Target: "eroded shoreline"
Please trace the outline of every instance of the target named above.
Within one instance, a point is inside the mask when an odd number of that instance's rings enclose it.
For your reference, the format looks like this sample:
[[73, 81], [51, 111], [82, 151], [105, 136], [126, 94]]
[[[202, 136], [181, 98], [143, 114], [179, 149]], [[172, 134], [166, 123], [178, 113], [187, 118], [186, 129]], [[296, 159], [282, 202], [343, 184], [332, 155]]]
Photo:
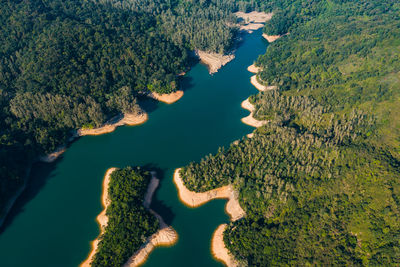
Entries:
[[249, 101], [249, 99], [245, 99], [241, 104], [241, 107], [251, 112], [250, 113], [247, 117], [242, 118], [241, 120], [243, 123], [256, 128], [260, 127], [268, 123], [268, 121], [260, 121], [256, 119], [253, 117], [255, 109], [254, 105], [252, 105]]
[[[152, 177], [148, 186], [143, 202], [144, 207], [148, 209], [156, 217], [160, 224], [160, 228], [156, 233], [149, 237], [145, 244], [137, 251], [133, 255], [124, 266], [127, 267], [139, 266], [145, 262], [151, 252], [158, 246], [169, 246], [173, 245], [177, 242], [178, 238], [176, 231], [165, 223], [161, 216], [154, 211], [150, 209], [150, 207], [153, 195], [159, 184], [159, 180], [156, 176], [156, 172], [151, 172]], [[100, 235], [93, 241], [91, 243], [92, 248], [87, 259], [79, 267], [90, 267], [94, 256], [96, 253], [98, 245], [100, 241], [99, 239], [104, 232], [108, 222], [108, 218], [106, 215], [106, 211], [110, 201], [108, 194], [109, 183], [111, 174], [119, 168], [112, 167], [107, 170], [103, 181], [102, 204], [104, 208], [96, 218], [100, 228]]]
[[110, 203], [109, 197], [108, 194], [108, 190], [110, 179], [111, 174], [118, 169], [113, 167], [108, 169], [104, 177], [103, 184], [102, 195], [101, 200], [102, 198], [102, 204], [104, 208], [101, 212], [96, 218], [97, 223], [99, 224], [100, 232], [99, 236], [94, 240], [91, 243], [92, 248], [87, 259], [79, 266], [82, 267], [87, 267], [91, 266], [91, 263], [96, 252], [98, 245], [100, 241], [99, 239], [102, 234], [103, 234], [108, 222], [108, 217], [106, 216], [106, 212], [107, 208]]
[[[238, 193], [234, 190], [232, 185], [223, 186], [209, 191], [199, 193], [191, 191], [185, 186], [179, 172], [180, 172], [181, 168], [175, 169], [173, 180], [178, 190], [178, 196], [182, 203], [192, 208], [200, 206], [214, 199], [228, 199], [225, 209], [226, 213], [230, 216], [230, 220], [233, 221], [239, 220], [245, 216], [245, 211], [242, 209], [238, 200]], [[217, 230], [214, 233], [211, 242], [211, 248], [212, 254], [218, 261], [222, 261], [229, 267], [239, 266], [237, 262], [227, 249], [223, 241], [223, 233], [227, 224], [223, 224], [218, 226]]]

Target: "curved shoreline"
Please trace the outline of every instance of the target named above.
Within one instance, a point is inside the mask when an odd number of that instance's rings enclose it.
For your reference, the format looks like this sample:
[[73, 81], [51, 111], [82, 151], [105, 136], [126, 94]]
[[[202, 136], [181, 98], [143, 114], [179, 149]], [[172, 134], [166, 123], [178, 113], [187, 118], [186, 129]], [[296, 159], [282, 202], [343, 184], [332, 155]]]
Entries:
[[248, 70], [249, 72], [257, 74], [261, 69], [258, 67], [257, 67], [253, 64], [251, 65], [247, 68], [247, 72]]
[[150, 254], [156, 247], [163, 246], [171, 246], [175, 244], [178, 240], [178, 235], [174, 229], [166, 224], [160, 215], [153, 211], [150, 207], [152, 200], [153, 195], [159, 185], [159, 180], [156, 176], [156, 172], [152, 171], [151, 173], [152, 177], [147, 189], [144, 199], [143, 203], [144, 207], [158, 219], [160, 225], [160, 229], [154, 234], [147, 239], [146, 243], [141, 246], [141, 248], [133, 254], [123, 266], [128, 267], [140, 266], [145, 262]]
[[150, 93], [148, 96], [156, 100], [163, 102], [167, 104], [171, 104], [179, 100], [184, 95], [184, 91], [180, 90], [177, 91], [169, 94], [159, 94], [155, 92]]
[[[251, 84], [256, 87], [259, 91], [264, 91], [277, 89], [277, 86], [266, 86], [260, 83], [257, 79], [257, 75], [253, 75], [251, 78]], [[252, 70], [254, 70], [253, 68]]]
[[270, 43], [271, 43], [282, 37], [284, 35], [268, 35], [264, 33], [261, 35]]
[[187, 189], [182, 180], [179, 172], [181, 168], [175, 169], [173, 181], [178, 190], [178, 195], [182, 203], [189, 207], [195, 208], [200, 206], [214, 199], [229, 199], [225, 207], [225, 210], [230, 217], [231, 221], [235, 221], [243, 217], [245, 214], [239, 203], [237, 194], [231, 185], [224, 186], [204, 192], [198, 193]]
[[[228, 199], [225, 209], [226, 213], [230, 216], [230, 220], [233, 221], [239, 220], [245, 216], [245, 211], [242, 209], [238, 200], [238, 193], [234, 190], [232, 185], [223, 186], [215, 189], [200, 193], [191, 191], [184, 185], [179, 172], [181, 168], [175, 169], [173, 180], [177, 188], [179, 199], [187, 206], [194, 208], [202, 205], [214, 199]], [[229, 267], [234, 267], [239, 266], [237, 262], [225, 246], [223, 239], [223, 233], [227, 225], [225, 224], [220, 224], [214, 233], [211, 240], [211, 250], [213, 257], [217, 260], [222, 262]]]
[[114, 168], [109, 168], [106, 172], [103, 182], [102, 200], [102, 204], [104, 208], [101, 212], [96, 218], [97, 223], [99, 224], [100, 232], [100, 233], [96, 239], [91, 242], [92, 249], [89, 255], [85, 261], [81, 263], [80, 267], [87, 267], [91, 266], [91, 263], [96, 252], [98, 245], [100, 241], [99, 239], [100, 237], [104, 232], [105, 227], [106, 227], [108, 222], [108, 218], [106, 215], [106, 210], [110, 202], [109, 200], [108, 191], [109, 184], [110, 180], [110, 176], [117, 168], [112, 167]]
[[195, 50], [195, 53], [203, 64], [207, 65], [210, 74], [216, 73], [222, 67], [235, 58], [235, 54], [223, 55], [221, 54], [208, 52], [200, 50]]
[[228, 225], [226, 224], [220, 224], [214, 232], [212, 237], [211, 246], [211, 252], [213, 256], [216, 260], [221, 262], [225, 264], [226, 266], [230, 267], [234, 267], [239, 266], [238, 262], [237, 262], [226, 247], [223, 238], [223, 234], [225, 230]]
[[254, 105], [252, 105], [249, 101], [249, 99], [245, 99], [241, 104], [241, 107], [251, 112], [250, 113], [247, 117], [242, 118], [241, 120], [243, 123], [256, 128], [260, 127], [268, 123], [268, 121], [260, 121], [254, 118], [253, 116], [255, 109]]
[[98, 128], [90, 129], [79, 129], [77, 132], [77, 136], [98, 135], [100, 135], [108, 133], [113, 132], [117, 127], [125, 125], [132, 126], [141, 124], [147, 121], [148, 119], [148, 114], [145, 112], [143, 112], [139, 114], [123, 114], [121, 118], [119, 120], [119, 116], [115, 117], [111, 119], [102, 126]]
[[[138, 266], [144, 263], [153, 249], [159, 246], [170, 246], [176, 243], [178, 239], [178, 236], [175, 230], [170, 226], [165, 223], [161, 216], [149, 208], [152, 200], [153, 195], [159, 184], [159, 179], [156, 178], [156, 172], [151, 172], [152, 177], [148, 186], [144, 199], [143, 204], [158, 220], [160, 224], [160, 229], [148, 239], [144, 245], [130, 258], [124, 266]], [[110, 178], [110, 174], [119, 168], [112, 167], [107, 170], [103, 181], [102, 204], [104, 208], [96, 218], [100, 228], [100, 233], [96, 239], [91, 242], [92, 249], [85, 261], [81, 263], [80, 267], [90, 267], [94, 256], [96, 253], [98, 245], [100, 241], [99, 238], [103, 234], [108, 222], [108, 218], [106, 215], [107, 208], [110, 203], [108, 192]]]

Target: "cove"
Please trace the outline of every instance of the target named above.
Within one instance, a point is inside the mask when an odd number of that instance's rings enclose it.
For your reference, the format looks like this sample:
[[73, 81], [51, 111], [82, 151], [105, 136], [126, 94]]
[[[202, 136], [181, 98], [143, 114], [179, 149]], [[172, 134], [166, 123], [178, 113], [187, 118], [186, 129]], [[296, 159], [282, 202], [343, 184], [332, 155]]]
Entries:
[[176, 189], [172, 181], [174, 169], [185, 165], [192, 161], [197, 161], [208, 154], [217, 152], [218, 147], [225, 146], [253, 131], [253, 128], [241, 123], [240, 119], [248, 115], [248, 111], [241, 108], [241, 102], [258, 91], [250, 84], [251, 73], [246, 70], [259, 55], [265, 53], [267, 42], [261, 36], [261, 29], [251, 34], [244, 35], [244, 40], [236, 51], [236, 58], [217, 73], [211, 76], [205, 66], [198, 64], [192, 68], [185, 77], [182, 84], [185, 94], [179, 101], [171, 105], [151, 102], [152, 110], [149, 114], [149, 120], [143, 125], [131, 127], [121, 127], [109, 134], [98, 136], [85, 136], [74, 142], [57, 162], [49, 164], [39, 163], [34, 165], [28, 187], [16, 204], [7, 220], [0, 236], [0, 266], [77, 266], [86, 258], [90, 250], [90, 242], [97, 237], [99, 230], [95, 219], [102, 209], [100, 200], [104, 173], [109, 167], [144, 166], [155, 169], [161, 182], [153, 200], [152, 208], [162, 216], [178, 233], [179, 239], [175, 246], [154, 249], [144, 266], [221, 266], [222, 264], [214, 260], [210, 252], [210, 245], [212, 234], [219, 224], [228, 222], [229, 218], [224, 212], [225, 200], [215, 200], [195, 209], [188, 208], [179, 201]]

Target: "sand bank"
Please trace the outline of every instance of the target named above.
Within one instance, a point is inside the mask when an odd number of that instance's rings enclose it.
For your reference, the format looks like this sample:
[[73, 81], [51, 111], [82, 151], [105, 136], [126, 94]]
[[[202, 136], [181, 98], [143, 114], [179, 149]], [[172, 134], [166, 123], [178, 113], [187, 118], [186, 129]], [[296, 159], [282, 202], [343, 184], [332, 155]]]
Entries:
[[149, 98], [150, 97], [156, 100], [169, 104], [171, 104], [179, 100], [184, 94], [185, 93], [181, 90], [178, 90], [178, 91], [168, 94], [160, 94], [153, 92], [149, 94]]
[[[128, 261], [124, 266], [137, 266], [144, 263], [148, 256], [155, 247], [160, 246], [168, 246], [176, 243], [178, 236], [174, 229], [165, 223], [160, 215], [150, 209], [149, 211], [159, 220], [160, 226], [160, 230], [151, 236], [148, 240]], [[99, 242], [99, 237], [103, 234], [108, 222], [108, 218], [106, 215], [106, 210], [110, 202], [108, 195], [108, 189], [111, 173], [118, 168], [111, 168], [107, 170], [103, 182], [102, 204], [104, 208], [102, 212], [97, 217], [97, 221], [100, 227], [101, 231], [98, 238], [95, 239], [92, 243], [92, 249], [88, 257], [80, 266], [83, 267], [89, 267], [92, 260], [96, 252]], [[156, 173], [151, 171], [152, 177], [147, 189], [144, 199], [144, 207], [149, 208], [151, 203], [152, 197], [159, 184], [159, 179], [156, 178]]]
[[253, 64], [251, 65], [246, 69], [250, 72], [253, 73], [257, 73], [262, 69], [258, 67], [257, 67]]
[[262, 84], [257, 80], [257, 76], [255, 75], [254, 74], [251, 78], [251, 82], [258, 90], [262, 91], [273, 90], [277, 89], [277, 86], [266, 86]]
[[172, 227], [167, 225], [163, 220], [161, 216], [154, 212], [155, 211], [149, 210], [159, 220], [160, 226], [160, 230], [158, 231], [150, 237], [146, 244], [141, 247], [127, 262], [123, 267], [130, 267], [142, 265], [147, 259], [149, 255], [153, 250], [155, 248], [159, 246], [170, 246], [175, 244], [178, 240], [178, 236], [176, 232]]
[[279, 35], [268, 35], [264, 33], [261, 35], [270, 43], [274, 42], [275, 41], [281, 37], [283, 36]]
[[234, 59], [235, 56], [233, 54], [227, 55], [223, 55], [215, 53], [211, 53], [199, 50], [194, 51], [198, 57], [199, 57], [200, 61], [208, 66], [209, 71], [210, 75], [218, 71], [221, 67], [225, 65], [229, 62]]
[[66, 151], [66, 146], [61, 146], [53, 152], [47, 155], [39, 157], [39, 161], [43, 162], [48, 163], [54, 162], [58, 157]]
[[148, 208], [150, 207], [153, 195], [159, 184], [159, 179], [156, 178], [156, 172], [151, 172], [152, 178], [147, 189], [144, 200], [144, 207], [148, 209], [158, 220], [160, 225], [160, 229], [148, 239], [146, 243], [128, 260], [124, 267], [130, 267], [142, 265], [147, 259], [149, 255], [153, 250], [155, 248], [159, 246], [170, 246], [175, 244], [178, 239], [178, 235], [172, 227], [167, 225], [159, 214]]
[[229, 251], [225, 246], [225, 244], [223, 240], [223, 233], [225, 230], [227, 226], [227, 224], [222, 224], [218, 226], [213, 235], [211, 243], [211, 250], [214, 257], [215, 258], [219, 261], [223, 262], [226, 266], [231, 267], [239, 266], [239, 264], [229, 252]]
[[234, 13], [237, 17], [243, 19], [243, 20], [239, 25], [240, 30], [246, 31], [250, 33], [254, 30], [256, 30], [263, 27], [265, 22], [271, 19], [273, 14], [274, 13], [267, 13], [254, 11], [249, 13], [239, 12]]
[[230, 217], [232, 221], [242, 218], [245, 214], [239, 203], [237, 194], [231, 185], [224, 186], [205, 192], [199, 193], [188, 190], [185, 186], [180, 176], [180, 168], [175, 170], [173, 180], [178, 190], [178, 194], [181, 201], [186, 205], [190, 207], [197, 207], [202, 205], [213, 199], [229, 199], [225, 207], [227, 213]]
[[116, 168], [111, 168], [106, 171], [106, 173], [103, 182], [102, 204], [104, 208], [102, 212], [96, 218], [101, 230], [99, 235], [92, 243], [92, 249], [88, 257], [80, 266], [83, 267], [89, 267], [92, 261], [97, 249], [99, 242], [99, 238], [104, 232], [105, 227], [106, 227], [108, 222], [108, 218], [106, 215], [106, 209], [110, 202], [108, 195], [108, 188], [110, 180], [110, 176], [112, 172], [113, 172], [118, 169]]
[[[188, 190], [183, 183], [179, 172], [180, 168], [175, 170], [173, 179], [178, 191], [179, 198], [184, 204], [190, 207], [197, 207], [202, 205], [213, 199], [228, 199], [225, 209], [227, 213], [230, 217], [232, 222], [241, 218], [245, 215], [245, 211], [241, 207], [238, 200], [237, 192], [233, 189], [232, 185], [225, 186], [205, 192], [199, 193]], [[225, 263], [228, 267], [237, 266], [235, 259], [230, 255], [228, 250], [227, 250], [223, 241], [223, 234], [226, 224], [221, 224], [213, 234], [211, 245], [211, 250], [213, 255], [216, 259]]]
[[113, 118], [102, 126], [98, 128], [90, 129], [80, 129], [77, 131], [77, 135], [79, 136], [94, 135], [99, 135], [108, 133], [112, 132], [119, 126], [125, 125], [129, 125], [131, 126], [141, 124], [147, 121], [148, 117], [147, 113], [143, 112], [144, 113], [136, 114], [123, 114], [122, 116], [118, 116]]
[[246, 124], [257, 128], [262, 126], [269, 122], [267, 121], [260, 121], [254, 118], [253, 116], [255, 108], [249, 101], [248, 98], [241, 103], [241, 107], [252, 112], [248, 116], [241, 119], [242, 122]]
[[248, 138], [253, 138], [254, 134], [255, 133], [250, 133], [248, 134], [247, 135]]

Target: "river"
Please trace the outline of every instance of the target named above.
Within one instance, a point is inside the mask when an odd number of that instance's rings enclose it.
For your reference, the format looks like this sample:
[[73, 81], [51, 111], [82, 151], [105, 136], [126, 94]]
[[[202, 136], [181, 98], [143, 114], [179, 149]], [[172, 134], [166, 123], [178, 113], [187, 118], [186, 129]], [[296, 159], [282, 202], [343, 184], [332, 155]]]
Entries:
[[57, 161], [51, 164], [39, 163], [34, 166], [27, 189], [17, 202], [6, 222], [4, 229], [0, 236], [0, 266], [53, 266], [78, 266], [86, 257], [90, 250], [90, 241], [98, 237], [99, 229], [95, 219], [102, 209], [100, 200], [102, 181], [106, 170], [111, 167], [145, 166], [155, 168], [161, 181], [151, 207], [165, 218], [166, 222], [172, 225], [179, 235], [178, 243], [173, 247], [155, 249], [144, 266], [223, 266], [213, 259], [210, 252], [210, 245], [212, 234], [219, 224], [228, 222], [229, 218], [224, 211], [225, 200], [214, 200], [201, 207], [194, 209], [187, 208], [178, 199], [176, 189], [172, 181], [174, 169], [185, 165], [192, 161], [197, 161], [208, 154], [217, 152], [218, 147], [225, 146], [253, 131], [253, 128], [241, 123], [240, 119], [248, 115], [248, 111], [244, 110], [240, 107], [241, 102], [258, 91], [250, 84], [251, 73], [246, 70], [260, 54], [264, 54], [268, 43], [261, 37], [261, 30], [244, 36], [244, 40], [236, 52], [236, 58], [214, 75], [209, 75], [207, 68], [199, 63], [186, 74], [182, 85], [186, 94], [177, 102], [170, 105], [148, 101], [145, 105], [149, 110], [149, 120], [143, 125], [131, 127], [120, 127], [112, 133], [99, 136], [87, 136], [75, 141]]

